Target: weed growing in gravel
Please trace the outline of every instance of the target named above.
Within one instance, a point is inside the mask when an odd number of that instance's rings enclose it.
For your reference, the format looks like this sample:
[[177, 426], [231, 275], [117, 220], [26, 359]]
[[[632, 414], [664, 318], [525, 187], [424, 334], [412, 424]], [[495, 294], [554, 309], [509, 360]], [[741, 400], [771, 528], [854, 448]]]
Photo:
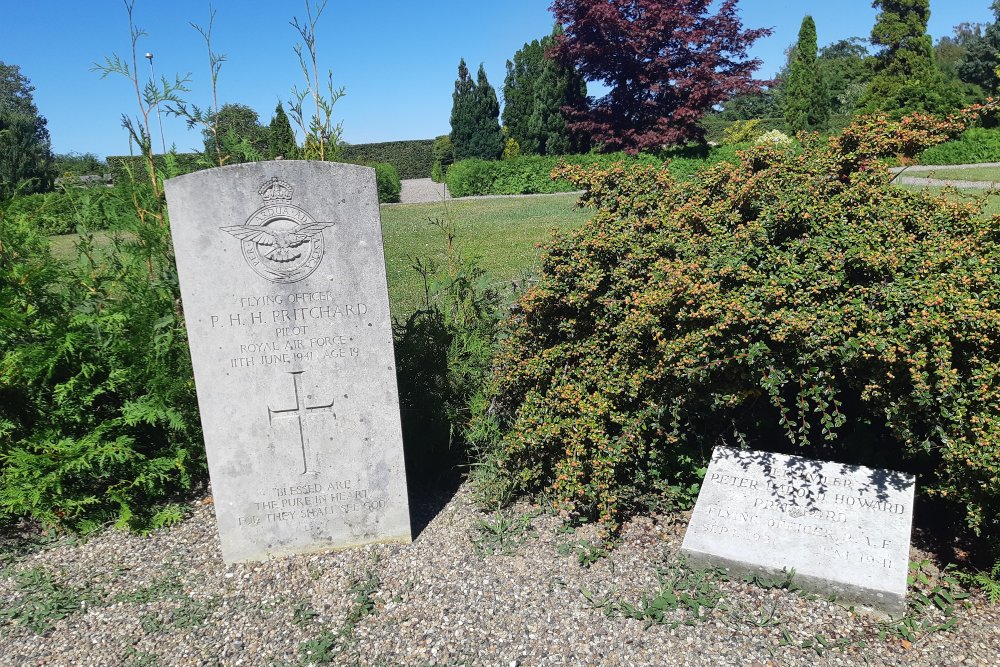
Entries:
[[171, 615], [171, 626], [180, 629], [190, 629], [198, 627], [204, 624], [214, 610], [221, 603], [221, 597], [217, 595], [205, 601], [200, 601], [185, 597], [179, 608], [175, 609]]
[[303, 627], [311, 623], [312, 620], [320, 615], [317, 611], [315, 611], [307, 602], [299, 602], [293, 609], [292, 624], [298, 627]]
[[953, 613], [969, 595], [962, 590], [957, 578], [948, 570], [936, 580], [931, 579], [927, 573], [929, 562], [927, 559], [910, 564], [910, 573], [907, 580], [909, 588], [908, 594], [907, 612], [901, 620], [888, 623], [882, 625], [878, 637], [880, 641], [892, 635], [908, 642], [914, 642], [918, 635], [953, 630], [959, 621]]
[[796, 593], [802, 589], [793, 581], [796, 573], [794, 567], [789, 571], [782, 570], [783, 574], [781, 576], [769, 577], [763, 574], [755, 572], [748, 573], [741, 578], [744, 582], [766, 590], [778, 589]]
[[298, 665], [302, 667], [334, 663], [345, 664], [344, 655], [352, 643], [355, 629], [361, 620], [376, 613], [378, 605], [377, 594], [381, 585], [380, 577], [371, 569], [367, 569], [363, 575], [353, 577], [349, 591], [352, 595], [351, 604], [343, 625], [336, 631], [324, 630], [319, 636], [301, 643], [299, 650], [300, 656]]
[[615, 544], [608, 542], [594, 542], [590, 540], [575, 540], [577, 541], [561, 542], [556, 545], [557, 552], [562, 556], [566, 556], [572, 554], [576, 555], [578, 562], [581, 567], [588, 568], [592, 565], [600, 560], [609, 556]]
[[140, 626], [145, 634], [150, 635], [158, 634], [164, 631], [168, 626], [165, 620], [159, 615], [155, 613], [150, 613], [142, 616], [140, 620]]
[[801, 641], [796, 641], [787, 630], [782, 629], [782, 636], [779, 640], [779, 646], [786, 647], [794, 647], [814, 651], [817, 655], [822, 656], [827, 650], [842, 650], [850, 646], [857, 646], [863, 649], [866, 645], [864, 641], [855, 642], [847, 638], [842, 637], [837, 639], [827, 639], [823, 634], [815, 634]]
[[497, 509], [490, 518], [477, 518], [474, 528], [475, 533], [471, 538], [476, 552], [481, 559], [489, 555], [510, 555], [518, 545], [526, 541], [529, 536], [536, 536], [531, 522], [540, 512], [533, 512], [526, 514], [518, 514], [514, 511]]
[[[726, 581], [727, 577], [724, 570], [717, 568], [701, 570], [691, 570], [682, 561], [663, 568], [658, 574], [659, 586], [655, 592], [643, 595], [641, 601], [636, 604], [612, 600], [610, 596], [599, 601], [588, 591], [580, 590], [593, 608], [601, 608], [608, 617], [619, 615], [628, 618], [645, 621], [647, 627], [657, 624], [664, 624], [673, 629], [681, 625], [692, 625], [698, 621], [706, 621], [722, 601], [723, 595], [719, 587], [720, 582]], [[678, 610], [686, 613], [674, 614]]]
[[988, 596], [991, 603], [994, 604], [1000, 603], [1000, 559], [998, 559], [989, 571], [981, 571], [967, 572], [955, 571], [954, 576], [967, 586], [980, 588]]
[[157, 601], [181, 598], [183, 589], [180, 580], [180, 572], [175, 568], [169, 568], [162, 576], [155, 578], [149, 586], [131, 591], [120, 593], [112, 601], [142, 605]]
[[87, 607], [98, 603], [102, 596], [100, 591], [60, 584], [51, 573], [41, 568], [33, 568], [12, 574], [17, 586], [16, 594], [0, 608], [0, 624], [17, 624], [27, 627], [41, 636], [53, 628], [55, 622], [76, 613], [84, 611]]

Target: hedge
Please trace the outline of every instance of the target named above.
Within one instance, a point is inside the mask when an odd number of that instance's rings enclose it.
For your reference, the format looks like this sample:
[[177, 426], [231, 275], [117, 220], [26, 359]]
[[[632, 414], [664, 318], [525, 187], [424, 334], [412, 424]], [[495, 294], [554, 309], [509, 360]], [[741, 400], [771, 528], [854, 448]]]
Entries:
[[344, 161], [364, 163], [385, 162], [393, 165], [401, 179], [427, 178], [431, 176], [433, 164], [432, 146], [434, 140], [411, 140], [364, 144], [346, 145], [341, 148], [341, 156]]
[[708, 148], [693, 146], [663, 152], [658, 155], [646, 154], [630, 156], [623, 153], [571, 155], [567, 156], [526, 156], [500, 161], [488, 161], [473, 159], [458, 161], [447, 170], [446, 180], [450, 195], [455, 196], [530, 194], [566, 192], [576, 189], [565, 179], [552, 180], [550, 173], [559, 163], [606, 167], [618, 162], [657, 165], [669, 159], [669, 168], [676, 177], [688, 177], [703, 167], [721, 160], [732, 161], [739, 146]]
[[920, 155], [919, 164], [934, 165], [969, 164], [1000, 161], [1000, 129], [971, 128], [957, 139], [929, 148]]

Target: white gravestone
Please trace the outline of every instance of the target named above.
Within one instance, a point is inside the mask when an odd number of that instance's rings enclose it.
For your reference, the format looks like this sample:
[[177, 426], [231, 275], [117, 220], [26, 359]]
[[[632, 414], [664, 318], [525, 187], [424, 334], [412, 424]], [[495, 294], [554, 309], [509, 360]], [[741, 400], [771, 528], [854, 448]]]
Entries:
[[409, 542], [411, 538], [389, 305], [374, 170], [362, 166], [302, 161], [280, 161], [237, 165], [202, 171], [167, 180], [165, 188], [224, 561], [260, 560], [277, 555], [312, 552], [376, 542]]
[[725, 566], [735, 573], [760, 572], [774, 575], [795, 569], [795, 582], [803, 588], [861, 604], [898, 618], [904, 611], [914, 488], [914, 477], [902, 473], [770, 453], [716, 447], [681, 548], [693, 566]]

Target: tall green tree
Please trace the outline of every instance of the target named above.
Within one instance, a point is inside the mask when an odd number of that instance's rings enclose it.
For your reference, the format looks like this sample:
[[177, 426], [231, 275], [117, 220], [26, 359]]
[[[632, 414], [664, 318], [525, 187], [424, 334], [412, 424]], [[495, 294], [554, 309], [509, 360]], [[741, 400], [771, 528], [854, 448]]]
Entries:
[[[257, 112], [248, 106], [237, 103], [226, 103], [219, 109], [216, 125], [220, 150], [223, 162], [227, 164], [255, 161], [266, 159], [268, 152], [268, 128], [261, 125]], [[206, 154], [215, 155], [215, 138], [207, 128], [203, 133]]]
[[871, 77], [871, 72], [868, 62], [871, 57], [866, 44], [867, 39], [853, 37], [834, 42], [820, 49], [817, 59], [817, 64], [827, 86], [831, 104], [831, 113], [843, 115], [854, 113]]
[[496, 159], [501, 154], [503, 146], [503, 135], [499, 122], [499, 103], [494, 89], [488, 82], [484, 68], [480, 65], [476, 81], [472, 80], [464, 60], [461, 58], [455, 85], [451, 118], [451, 138], [457, 160], [469, 158]]
[[39, 114], [32, 95], [34, 88], [16, 65], [9, 65], [0, 61], [0, 201], [15, 195], [49, 191], [52, 187], [55, 175], [50, 137], [46, 119]]
[[574, 66], [567, 66], [547, 56], [547, 52], [554, 46], [556, 38], [563, 30], [557, 25], [550, 36], [526, 44], [514, 54], [513, 61], [507, 60], [507, 73], [504, 84], [503, 124], [511, 138], [517, 141], [524, 154], [557, 154], [586, 149], [584, 137], [571, 134], [562, 111], [563, 106], [582, 110], [586, 105], [586, 82]]
[[499, 120], [500, 112], [500, 105], [494, 88], [488, 81], [484, 66], [480, 64], [477, 74], [477, 79], [474, 91], [474, 96], [478, 129], [474, 139], [472, 149], [475, 154], [485, 159], [498, 158], [503, 149], [504, 139]]
[[811, 16], [806, 15], [801, 24], [797, 44], [792, 57], [787, 85], [784, 98], [784, 113], [787, 124], [794, 131], [827, 129], [830, 113], [830, 102], [828, 90], [817, 62], [817, 39], [815, 22]]
[[294, 131], [280, 101], [275, 108], [274, 115], [269, 125], [269, 130], [267, 134], [267, 157], [272, 160], [280, 157], [286, 159], [297, 159], [299, 153]]
[[994, 22], [986, 26], [981, 35], [974, 35], [967, 40], [963, 57], [957, 68], [958, 74], [962, 81], [979, 86], [985, 91], [992, 94], [1000, 90], [1000, 78], [997, 74], [997, 68], [1000, 64], [1000, 0], [993, 0], [991, 7], [995, 17]]
[[458, 77], [455, 82], [453, 94], [453, 103], [450, 120], [451, 130], [450, 136], [454, 150], [455, 158], [460, 160], [471, 156], [469, 152], [475, 130], [475, 104], [473, 96], [475, 84], [470, 75], [463, 57], [460, 61], [458, 68]]
[[874, 0], [873, 6], [880, 10], [871, 34], [871, 44], [882, 49], [874, 61], [874, 75], [861, 101], [864, 111], [885, 111], [894, 116], [901, 116], [913, 111], [932, 112], [949, 112], [961, 104], [961, 93], [953, 87], [947, 86], [934, 64], [934, 52], [931, 38], [927, 33], [927, 26], [930, 15], [929, 0]]

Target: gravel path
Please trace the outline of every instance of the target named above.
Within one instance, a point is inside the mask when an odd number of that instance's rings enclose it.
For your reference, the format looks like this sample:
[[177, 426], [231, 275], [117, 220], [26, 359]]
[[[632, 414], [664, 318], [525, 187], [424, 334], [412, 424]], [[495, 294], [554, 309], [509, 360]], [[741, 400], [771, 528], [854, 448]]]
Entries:
[[438, 202], [444, 199], [451, 199], [450, 193], [448, 193], [447, 186], [442, 183], [436, 183], [429, 178], [424, 178], [420, 179], [405, 179], [401, 181], [400, 204]]
[[957, 165], [917, 165], [891, 168], [890, 172], [896, 174], [902, 174], [895, 179], [896, 183], [904, 185], [919, 185], [943, 187], [947, 186], [951, 187], [975, 189], [995, 189], [1000, 188], [1000, 182], [994, 181], [976, 181], [941, 178], [908, 177], [904, 174], [911, 172], [929, 172], [940, 173], [946, 177], [948, 170], [956, 170], [985, 167], [1000, 167], [1000, 162]]
[[[922, 633], [912, 644], [892, 634], [879, 640], [880, 620], [803, 594], [736, 581], [696, 580], [679, 569], [677, 555], [686, 522], [684, 515], [638, 518], [625, 527], [620, 545], [603, 558], [588, 545], [597, 542], [592, 528], [565, 529], [559, 518], [522, 504], [503, 520], [477, 509], [464, 485], [452, 496], [415, 502], [414, 515], [430, 520], [411, 545], [381, 545], [334, 553], [224, 566], [221, 558], [210, 498], [194, 504], [190, 516], [180, 524], [146, 538], [108, 530], [79, 545], [67, 537], [24, 554], [25, 540], [0, 535], [0, 596], [0, 664], [5, 666], [267, 666], [316, 664], [321, 658], [335, 665], [575, 665], [687, 665], [691, 666], [894, 665], [994, 667], [1000, 665], [1000, 609], [978, 598], [959, 612], [955, 631]], [[721, 599], [698, 620], [689, 609], [667, 610], [664, 625], [624, 617], [620, 601], [639, 604], [644, 594], [654, 595], [663, 569], [689, 586], [673, 585], [673, 590], [702, 590], [696, 597]], [[920, 620], [943, 621], [933, 612]]]

